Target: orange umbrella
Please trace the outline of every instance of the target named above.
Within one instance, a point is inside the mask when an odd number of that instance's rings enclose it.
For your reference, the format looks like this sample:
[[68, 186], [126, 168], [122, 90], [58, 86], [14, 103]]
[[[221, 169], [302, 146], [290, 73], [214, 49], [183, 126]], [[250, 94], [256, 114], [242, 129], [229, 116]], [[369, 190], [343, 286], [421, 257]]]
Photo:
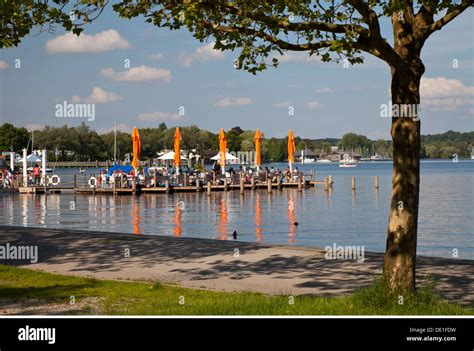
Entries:
[[255, 136], [254, 135], [255, 151], [256, 152], [255, 159], [255, 165], [256, 165], [258, 169], [261, 164], [261, 141], [262, 137], [260, 132], [259, 129], [256, 129]]
[[140, 142], [140, 136], [137, 128], [135, 126], [132, 133], [133, 153], [132, 167], [137, 168], [139, 167], [139, 161], [141, 145]]
[[288, 136], [288, 161], [290, 169], [291, 173], [292, 171], [292, 163], [294, 163], [295, 144], [294, 135], [292, 129], [290, 129]]
[[180, 129], [181, 128], [177, 127], [174, 134], [174, 153], [175, 151], [174, 157], [174, 161], [176, 168], [180, 168], [179, 167], [181, 163], [180, 150], [180, 146], [181, 136]]
[[219, 134], [219, 140], [220, 160], [220, 164], [222, 169], [222, 173], [225, 173], [226, 159], [226, 153], [227, 147], [226, 140], [226, 136], [223, 128], [221, 128]]

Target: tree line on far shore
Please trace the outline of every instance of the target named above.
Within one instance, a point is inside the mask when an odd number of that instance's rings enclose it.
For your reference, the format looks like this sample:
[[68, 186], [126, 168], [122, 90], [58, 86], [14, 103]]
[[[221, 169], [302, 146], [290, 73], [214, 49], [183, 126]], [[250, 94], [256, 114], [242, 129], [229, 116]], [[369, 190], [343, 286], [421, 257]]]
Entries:
[[[26, 129], [6, 123], [0, 126], [0, 151], [15, 151], [19, 153], [25, 147], [31, 150], [32, 140], [36, 149], [47, 149], [50, 153], [49, 159], [60, 161], [81, 161], [112, 160], [114, 156], [114, 130], [100, 135], [84, 123], [72, 128], [66, 125], [59, 127], [46, 126], [43, 130], [34, 131], [34, 135]], [[330, 154], [332, 146], [337, 146], [341, 149], [358, 153], [362, 156], [367, 157], [376, 153], [385, 157], [391, 157], [392, 151], [391, 142], [383, 139], [371, 140], [365, 136], [347, 132], [342, 138], [311, 139], [295, 137], [296, 150], [310, 150], [320, 157]], [[421, 154], [422, 158], [449, 158], [455, 153], [462, 157], [470, 157], [474, 138], [474, 132], [459, 132], [449, 131], [441, 134], [427, 135], [422, 136], [422, 147]], [[172, 149], [175, 128], [168, 128], [165, 123], [161, 123], [157, 128], [145, 128], [139, 129], [141, 140], [141, 159], [151, 159], [156, 157], [158, 152], [165, 149]], [[192, 126], [181, 127], [182, 141], [182, 149], [189, 150], [195, 149], [198, 154], [208, 150], [219, 150], [218, 134]], [[242, 130], [239, 126], [226, 131], [228, 151], [254, 151], [254, 130]], [[287, 157], [287, 138], [268, 138], [264, 136], [261, 147], [262, 160], [272, 162], [285, 161]], [[117, 144], [117, 159], [123, 159], [124, 155], [131, 152], [132, 144], [130, 134], [118, 130], [116, 134]]]

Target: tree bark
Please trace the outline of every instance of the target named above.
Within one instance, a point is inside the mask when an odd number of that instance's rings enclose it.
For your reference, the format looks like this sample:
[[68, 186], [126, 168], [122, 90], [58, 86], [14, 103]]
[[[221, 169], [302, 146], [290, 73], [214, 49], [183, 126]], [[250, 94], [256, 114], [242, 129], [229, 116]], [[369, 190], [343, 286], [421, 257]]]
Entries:
[[420, 97], [419, 90], [421, 77], [424, 71], [424, 67], [418, 56], [403, 65], [392, 68], [392, 79], [391, 90], [393, 106], [400, 112], [404, 111], [405, 115], [392, 117], [391, 131], [393, 151], [392, 191], [386, 247], [384, 259], [384, 275], [385, 281], [392, 291], [403, 292], [410, 292], [415, 290], [415, 278], [418, 216], [420, 174], [420, 150], [421, 152], [419, 109]]

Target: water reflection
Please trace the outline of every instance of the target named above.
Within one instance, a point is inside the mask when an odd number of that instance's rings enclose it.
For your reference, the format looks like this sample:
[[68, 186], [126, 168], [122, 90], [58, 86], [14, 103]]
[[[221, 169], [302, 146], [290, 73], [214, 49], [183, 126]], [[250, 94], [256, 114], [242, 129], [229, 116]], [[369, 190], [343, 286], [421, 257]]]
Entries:
[[134, 200], [132, 200], [132, 206], [133, 230], [134, 234], [139, 235], [141, 235], [140, 222], [140, 217], [139, 212], [140, 212], [138, 199]]
[[262, 207], [261, 200], [261, 196], [259, 191], [255, 195], [255, 224], [256, 238], [256, 242], [260, 242], [263, 240], [262, 229], [262, 212], [261, 205]]
[[[112, 233], [123, 232], [139, 234], [195, 237], [225, 240], [232, 240], [232, 229], [238, 229], [239, 240], [248, 241], [323, 247], [333, 242], [343, 245], [363, 244], [367, 250], [384, 252], [385, 248], [385, 237], [390, 199], [391, 168], [379, 165], [361, 165], [353, 172], [359, 172], [357, 179], [357, 194], [351, 191], [351, 172], [337, 175], [335, 185], [326, 192], [322, 186], [304, 190], [301, 194], [295, 189], [286, 189], [268, 194], [266, 189], [245, 192], [245, 196], [240, 196], [239, 191], [214, 192], [208, 197], [206, 193], [158, 194], [144, 194], [139, 196], [77, 195], [71, 193], [40, 195], [18, 194], [14, 195], [0, 194], [0, 224], [30, 227], [43, 227], [107, 231]], [[421, 186], [418, 253], [452, 257], [453, 248], [460, 248], [460, 258], [474, 259], [473, 235], [474, 219], [472, 212], [474, 205], [474, 162], [461, 171], [462, 163], [456, 164], [456, 170], [451, 169], [453, 164], [449, 163], [432, 166], [433, 171], [423, 173]], [[373, 175], [375, 167], [380, 180], [379, 191], [374, 189]], [[180, 206], [179, 200], [184, 200], [185, 207]], [[297, 227], [293, 224], [297, 221], [301, 224]], [[320, 172], [320, 178], [326, 175]]]
[[183, 203], [184, 205], [184, 202], [180, 201], [178, 197], [175, 202], [174, 210], [175, 214], [174, 215], [174, 225], [173, 236], [177, 237], [181, 236], [182, 232], [181, 223], [181, 208]]
[[228, 216], [227, 209], [227, 193], [223, 193], [219, 196], [220, 200], [219, 213], [218, 234], [219, 234], [218, 239], [221, 240], [227, 240], [228, 236], [227, 227]]
[[295, 209], [294, 194], [292, 190], [288, 190], [290, 191], [287, 191], [288, 205], [288, 215], [289, 229], [289, 233], [288, 242], [291, 244], [295, 243], [296, 231], [296, 227], [295, 223], [296, 223]]

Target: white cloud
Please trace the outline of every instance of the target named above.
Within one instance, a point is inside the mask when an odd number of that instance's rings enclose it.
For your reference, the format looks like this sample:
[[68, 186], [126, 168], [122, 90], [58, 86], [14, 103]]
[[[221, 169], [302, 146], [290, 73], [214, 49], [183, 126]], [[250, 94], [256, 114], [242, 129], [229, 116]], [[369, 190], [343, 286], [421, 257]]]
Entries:
[[46, 125], [34, 124], [27, 124], [24, 126], [29, 132], [34, 131], [39, 131], [44, 130], [45, 126]]
[[9, 65], [7, 64], [8, 63], [2, 60], [0, 60], [0, 70], [8, 68]]
[[92, 92], [90, 96], [85, 97], [81, 97], [76, 95], [73, 96], [71, 100], [74, 103], [82, 103], [80, 102], [89, 103], [98, 103], [98, 104], [118, 101], [123, 99], [123, 97], [117, 94], [112, 92], [108, 92], [99, 87], [94, 87]]
[[224, 58], [225, 56], [223, 52], [219, 50], [214, 50], [214, 41], [204, 46], [197, 48], [194, 52], [190, 53], [182, 53], [179, 57], [179, 61], [181, 65], [188, 68], [192, 66], [193, 61], [196, 60], [202, 62], [206, 62], [214, 60], [219, 60]]
[[292, 106], [292, 103], [288, 101], [284, 101], [280, 102], [273, 104], [273, 107], [282, 108], [288, 108], [291, 104]]
[[215, 42], [212, 42], [204, 46], [197, 48], [194, 53], [194, 58], [202, 62], [206, 62], [212, 60], [216, 60], [223, 59], [225, 55], [222, 51], [214, 49]]
[[332, 94], [336, 92], [336, 89], [334, 88], [324, 87], [326, 88], [317, 89], [316, 92], [318, 94]]
[[311, 56], [308, 55], [308, 53], [292, 52], [286, 52], [284, 55], [280, 56], [273, 56], [276, 58], [282, 63], [305, 63], [303, 64], [317, 63], [321, 62], [321, 58], [320, 57], [315, 55]]
[[317, 101], [310, 101], [306, 103], [306, 108], [312, 110], [313, 110], [321, 106], [321, 104]]
[[227, 97], [222, 99], [221, 99], [214, 104], [214, 106], [221, 107], [234, 107], [243, 106], [251, 104], [252, 100], [250, 98], [246, 97], [232, 98]]
[[118, 81], [131, 81], [135, 82], [142, 81], [160, 81], [163, 83], [169, 83], [171, 80], [171, 71], [164, 69], [159, 69], [147, 66], [141, 65], [143, 66], [133, 67], [121, 72], [116, 72], [111, 68], [106, 68], [101, 70], [100, 73], [102, 76]]
[[46, 51], [51, 54], [62, 53], [97, 53], [109, 51], [117, 49], [127, 49], [131, 47], [130, 43], [117, 31], [113, 29], [110, 29], [93, 35], [88, 35], [84, 33], [79, 36], [76, 35], [71, 32], [68, 32], [53, 39], [48, 40], [46, 44]]
[[171, 114], [163, 112], [155, 111], [157, 112], [146, 113], [140, 114], [138, 117], [139, 120], [144, 121], [161, 121], [178, 120], [181, 116], [177, 114]]
[[193, 60], [192, 54], [189, 54], [184, 53], [180, 54], [178, 59], [180, 64], [185, 67], [188, 68], [192, 66]]
[[453, 111], [461, 107], [470, 105], [474, 105], [474, 99], [471, 97], [454, 97], [450, 98], [440, 98], [428, 99], [422, 100], [422, 107], [426, 107], [434, 110], [449, 111]]
[[465, 86], [461, 81], [454, 79], [449, 79], [442, 77], [438, 77], [436, 78], [422, 78], [420, 85], [420, 93], [422, 98], [441, 98], [445, 97], [466, 96], [474, 96], [474, 86]]
[[452, 111], [465, 106], [474, 105], [474, 86], [466, 86], [461, 81], [454, 79], [449, 79], [442, 77], [438, 77], [434, 78], [421, 78], [420, 91], [422, 107], [426, 107], [435, 110], [448, 111]]
[[[121, 123], [120, 123], [116, 125], [117, 129], [117, 131], [128, 133], [131, 133], [132, 131], [132, 127], [127, 124]], [[113, 126], [109, 128], [103, 128], [97, 129], [97, 133], [100, 134], [104, 134], [115, 131], [115, 126]]]
[[149, 55], [150, 58], [154, 60], [163, 60], [165, 59], [165, 55], [162, 53], [156, 53]]

